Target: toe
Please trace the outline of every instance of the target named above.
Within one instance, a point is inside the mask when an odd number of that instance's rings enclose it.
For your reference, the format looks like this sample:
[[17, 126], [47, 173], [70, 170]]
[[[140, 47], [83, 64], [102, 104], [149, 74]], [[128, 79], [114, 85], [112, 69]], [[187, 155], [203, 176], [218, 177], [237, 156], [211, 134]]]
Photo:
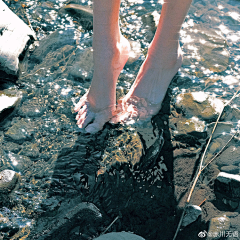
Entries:
[[79, 111], [76, 116], [76, 120], [79, 120], [84, 113], [87, 112], [87, 105], [84, 105]]
[[78, 103], [75, 105], [74, 110], [76, 112], [78, 112], [85, 104], [86, 106], [86, 95], [82, 96]]
[[78, 128], [82, 128], [82, 124], [86, 118], [87, 114], [86, 112], [81, 115], [80, 116], [77, 122], [77, 125], [80, 127]]

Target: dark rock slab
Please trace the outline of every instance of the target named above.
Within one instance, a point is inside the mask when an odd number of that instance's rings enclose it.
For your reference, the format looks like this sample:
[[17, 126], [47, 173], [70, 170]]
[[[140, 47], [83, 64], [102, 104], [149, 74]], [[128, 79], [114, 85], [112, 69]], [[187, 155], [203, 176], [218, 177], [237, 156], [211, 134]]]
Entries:
[[[58, 207], [54, 217], [48, 216], [42, 217], [44, 218], [39, 218], [36, 224], [36, 229], [31, 234], [31, 239], [39, 239], [37, 240], [46, 239], [52, 240], [67, 239], [78, 239], [79, 235], [85, 234], [90, 236], [94, 233], [88, 233], [92, 231], [96, 234], [98, 233], [100, 222], [101, 224], [102, 217], [101, 213], [95, 205], [91, 203], [81, 202], [83, 203], [75, 203], [75, 200], [71, 200], [68, 202], [56, 202], [56, 199], [53, 204], [57, 203]], [[76, 227], [80, 227], [76, 230], [75, 229]], [[77, 232], [78, 236], [74, 233]], [[47, 201], [51, 204], [52, 206], [51, 202]]]
[[223, 172], [220, 172], [217, 177], [214, 184], [214, 188], [216, 192], [220, 193], [226, 197], [226, 198], [237, 199], [239, 200], [240, 196], [240, 175], [231, 174]]

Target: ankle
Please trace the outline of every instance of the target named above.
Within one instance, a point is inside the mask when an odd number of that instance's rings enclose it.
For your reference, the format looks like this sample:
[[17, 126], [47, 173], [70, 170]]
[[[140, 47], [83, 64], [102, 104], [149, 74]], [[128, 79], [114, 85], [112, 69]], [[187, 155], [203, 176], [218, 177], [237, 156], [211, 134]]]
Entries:
[[166, 46], [160, 45], [162, 46], [157, 48], [153, 46], [155, 45], [150, 44], [149, 50], [147, 56], [148, 61], [154, 66], [155, 64], [158, 68], [160, 64], [163, 68], [169, 69], [174, 67], [181, 61], [182, 53], [181, 49], [178, 42], [178, 44], [172, 44], [172, 46]]

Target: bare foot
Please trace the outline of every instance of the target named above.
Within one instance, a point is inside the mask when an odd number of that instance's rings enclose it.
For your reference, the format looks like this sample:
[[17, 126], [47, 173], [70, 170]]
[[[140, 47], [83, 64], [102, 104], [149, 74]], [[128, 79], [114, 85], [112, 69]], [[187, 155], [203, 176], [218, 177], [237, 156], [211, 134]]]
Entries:
[[182, 54], [179, 45], [177, 50], [173, 53], [169, 54], [170, 57], [164, 58], [160, 60], [161, 56], [156, 57], [152, 56], [148, 56], [142, 65], [139, 72], [137, 77], [133, 85], [126, 96], [119, 100], [117, 108], [118, 114], [111, 119], [111, 123], [124, 122], [129, 122], [131, 123], [137, 120], [145, 120], [150, 118], [158, 113], [161, 108], [161, 105], [167, 91], [169, 85], [172, 79], [178, 70], [181, 66], [182, 62]]
[[76, 105], [74, 109], [77, 113], [76, 119], [78, 127], [86, 130], [86, 132], [95, 133], [102, 129], [104, 124], [109, 121], [116, 112], [116, 83], [119, 75], [124, 66], [128, 59], [130, 48], [129, 42], [121, 35], [119, 43], [111, 49], [107, 46], [102, 45], [103, 47], [94, 52], [94, 73], [90, 89], [80, 100]]

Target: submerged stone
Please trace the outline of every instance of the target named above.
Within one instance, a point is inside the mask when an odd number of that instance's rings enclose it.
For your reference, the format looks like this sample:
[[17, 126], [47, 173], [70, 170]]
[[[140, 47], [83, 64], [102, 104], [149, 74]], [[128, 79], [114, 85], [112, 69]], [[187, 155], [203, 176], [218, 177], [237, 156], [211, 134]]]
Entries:
[[91, 30], [93, 27], [93, 10], [90, 8], [91, 7], [79, 5], [81, 4], [70, 3], [60, 9], [59, 13], [61, 16], [65, 14], [68, 14], [76, 19], [81, 24], [83, 28], [87, 30]]
[[208, 231], [208, 235], [207, 240], [214, 240], [222, 238], [220, 237], [225, 237], [226, 232], [230, 229], [230, 220], [229, 218], [225, 216], [220, 216], [222, 217], [216, 217], [211, 219]]
[[170, 124], [173, 128], [174, 129], [172, 132], [172, 133], [174, 137], [178, 137], [182, 135], [188, 134], [197, 135], [197, 132], [199, 136], [202, 135], [202, 136], [206, 135], [205, 124], [205, 122], [200, 120], [196, 117], [193, 117], [189, 119], [183, 117], [181, 118], [171, 118], [170, 120]]
[[25, 117], [26, 116], [31, 117], [29, 116], [33, 117], [37, 116], [42, 115], [46, 108], [46, 104], [44, 100], [44, 99], [39, 98], [35, 97], [34, 98], [29, 100], [25, 100], [19, 110], [19, 113], [20, 115]]
[[101, 168], [98, 171], [98, 175], [104, 173], [104, 172], [117, 164], [125, 163], [129, 163], [133, 166], [140, 161], [140, 159], [142, 155], [143, 147], [142, 142], [137, 132], [135, 131], [125, 131], [117, 137], [111, 140], [108, 145], [104, 151], [103, 158], [101, 162], [100, 163]]
[[17, 142], [22, 142], [28, 139], [30, 139], [34, 131], [34, 127], [33, 123], [29, 121], [24, 119], [21, 119], [14, 123], [12, 127], [11, 126], [5, 134], [5, 136], [6, 136]]
[[209, 121], [217, 118], [217, 117], [223, 108], [224, 104], [221, 100], [204, 92], [191, 92], [189, 93], [180, 93], [180, 94], [176, 96], [176, 100], [175, 107], [178, 109], [182, 110], [185, 115], [190, 117], [195, 116], [199, 117], [202, 120], [207, 120]]

